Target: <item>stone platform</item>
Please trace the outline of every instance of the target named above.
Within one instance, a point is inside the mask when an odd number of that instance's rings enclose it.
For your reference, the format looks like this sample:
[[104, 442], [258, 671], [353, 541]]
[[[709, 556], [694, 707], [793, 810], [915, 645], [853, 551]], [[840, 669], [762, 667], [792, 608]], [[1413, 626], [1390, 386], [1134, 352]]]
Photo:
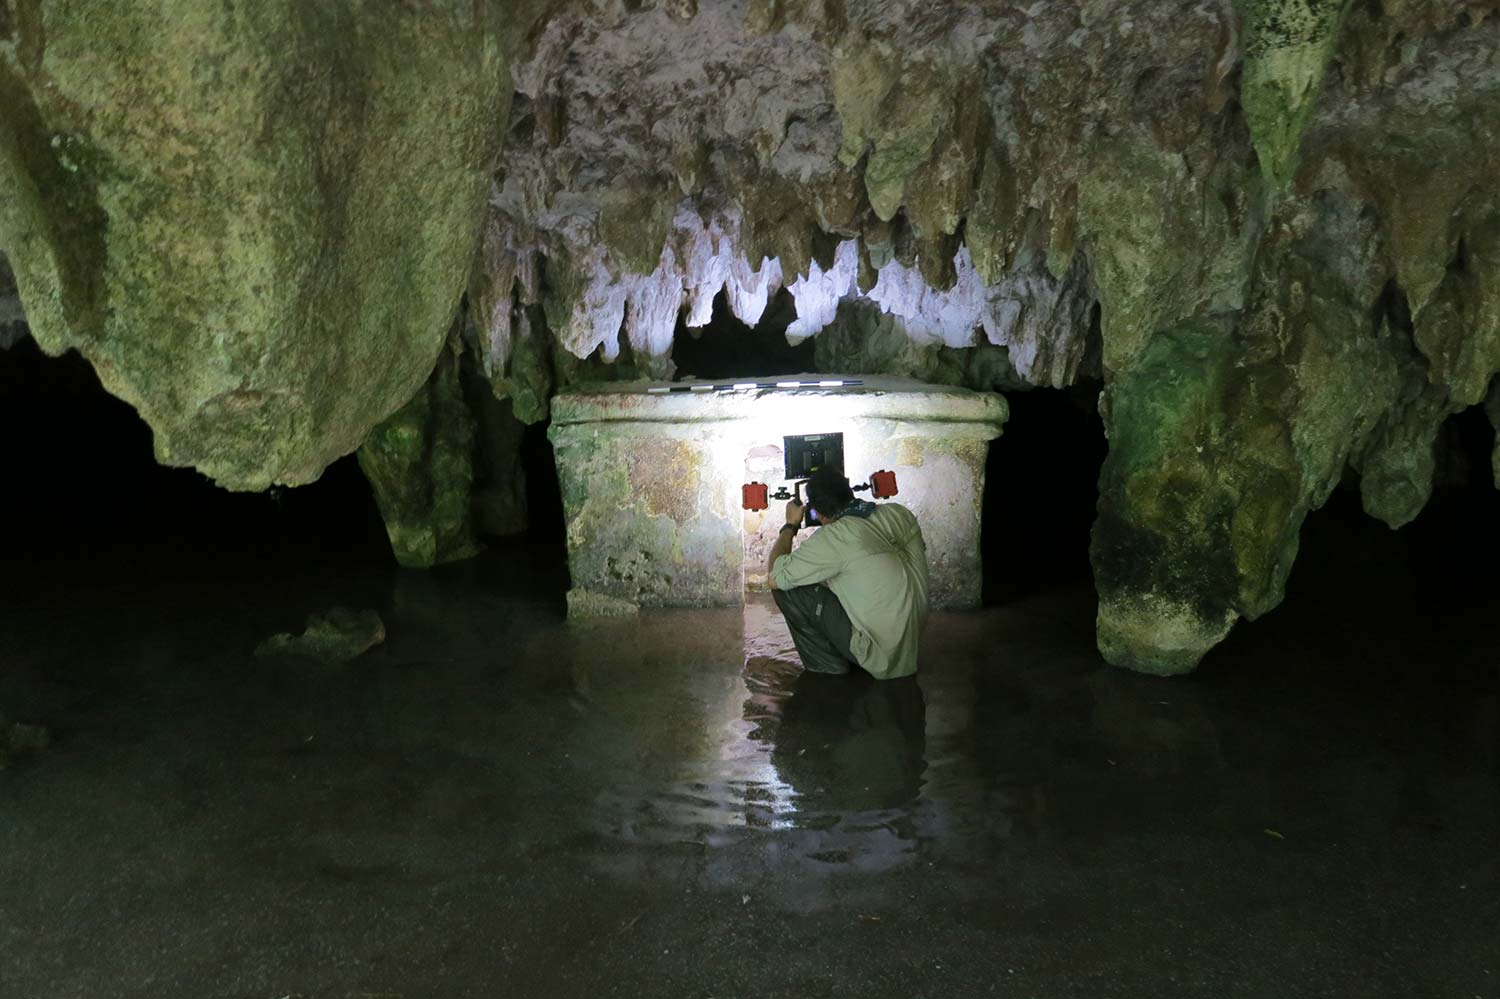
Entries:
[[[930, 603], [935, 608], [978, 607], [981, 592], [980, 519], [988, 443], [1000, 434], [1008, 409], [1001, 396], [901, 379], [859, 376], [861, 384], [818, 388], [650, 392], [648, 383], [615, 383], [577, 388], [554, 398], [551, 430], [566, 516], [570, 574], [569, 613], [581, 617], [631, 612], [641, 607], [741, 605], [746, 588], [764, 588], [764, 562], [783, 516], [784, 501], [756, 513], [741, 510], [741, 484], [760, 480], [775, 490], [783, 481], [783, 436], [841, 431], [845, 438], [845, 466], [851, 482], [858, 483], [880, 468], [895, 470], [900, 488], [896, 500], [911, 509], [923, 527], [931, 572]], [[849, 380], [854, 377], [822, 374], [736, 381]], [[718, 384], [682, 382], [671, 387]]]

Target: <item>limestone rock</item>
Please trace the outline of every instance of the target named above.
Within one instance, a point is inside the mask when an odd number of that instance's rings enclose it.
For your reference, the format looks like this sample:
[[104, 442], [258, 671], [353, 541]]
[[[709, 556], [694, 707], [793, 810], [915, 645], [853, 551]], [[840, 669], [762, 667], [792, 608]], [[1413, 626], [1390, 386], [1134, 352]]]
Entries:
[[50, 732], [44, 726], [10, 722], [0, 713], [0, 769], [4, 769], [14, 757], [38, 752], [48, 747], [51, 741]]
[[357, 452], [359, 465], [370, 483], [397, 561], [405, 567], [426, 567], [470, 557], [482, 550], [475, 533], [472, 500], [475, 426], [460, 381], [461, 343], [452, 337], [427, 383], [406, 405], [376, 428]]
[[29, 334], [13, 275], [4, 256], [0, 254], [0, 350], [8, 349]]
[[568, 620], [582, 620], [636, 616], [640, 611], [640, 605], [632, 601], [580, 588], [575, 586], [566, 593]]
[[339, 663], [351, 660], [383, 642], [386, 636], [384, 624], [376, 611], [358, 611], [336, 606], [327, 612], [310, 614], [302, 634], [279, 633], [263, 641], [254, 651], [258, 657], [296, 657]]
[[538, 254], [521, 252], [510, 242], [516, 234], [491, 222], [487, 223], [469, 280], [467, 318], [464, 331], [467, 346], [478, 357], [495, 399], [510, 399], [514, 416], [529, 425], [548, 418], [549, 396], [553, 386], [552, 337], [539, 317], [540, 279]]
[[[309, 478], [412, 396], [362, 453], [404, 560], [420, 565], [468, 548], [477, 468], [510, 464], [511, 430], [474, 437], [484, 407], [461, 407], [466, 355], [514, 420], [548, 419], [555, 393], [587, 383], [672, 378], [674, 333], [708, 326], [719, 294], [737, 319], [753, 326], [783, 288], [796, 304], [787, 339], [814, 338], [819, 369], [898, 374], [994, 392], [1099, 379], [1110, 448], [1093, 542], [1101, 647], [1113, 662], [1162, 673], [1188, 669], [1241, 618], [1252, 619], [1280, 601], [1304, 518], [1349, 471], [1358, 476], [1366, 509], [1395, 527], [1417, 516], [1433, 487], [1434, 445], [1447, 418], [1483, 401], [1500, 413], [1500, 20], [1494, 0], [1194, 0], [955, 0], [542, 3], [394, 11], [375, 33], [340, 3], [311, 15], [282, 0], [248, 14], [207, 12], [166, 22], [140, 6], [99, 13], [85, 32], [71, 7], [47, 6], [45, 37], [24, 17], [0, 23], [1, 170], [12, 197], [0, 203], [0, 232], [38, 336], [50, 351], [76, 344], [155, 427], [163, 459], [193, 464], [241, 488]], [[457, 366], [439, 348], [462, 286], [467, 291]], [[627, 469], [599, 468], [601, 487], [636, 497]], [[666, 570], [633, 562], [613, 566], [631, 586]], [[671, 551], [664, 534], [627, 549]], [[685, 587], [730, 588], [729, 573]]]
[[1338, 29], [1351, 0], [1238, 0], [1245, 13], [1245, 59], [1241, 98], [1262, 168], [1268, 180], [1279, 189], [1288, 185], [1296, 166], [1301, 133], [1311, 113], [1337, 39]]
[[431, 370], [464, 283], [499, 136], [493, 122], [506, 103], [506, 33], [515, 14], [499, 3], [450, 0], [369, 10], [345, 0], [311, 5], [271, 0], [249, 5], [27, 4], [22, 15], [0, 20], [0, 244], [13, 265], [34, 337], [52, 354], [75, 347], [92, 362], [107, 390], [133, 404], [154, 430], [158, 461], [196, 467], [230, 488], [250, 489], [309, 482], [415, 392]]
[[503, 536], [525, 532], [528, 525], [526, 479], [519, 455], [525, 426], [515, 418], [514, 396], [496, 397], [496, 384], [478, 369], [465, 316], [460, 316], [427, 384], [402, 409], [377, 427], [357, 452], [359, 464], [371, 486], [397, 560], [402, 566], [424, 568], [471, 557], [482, 550], [478, 535]]
[[1399, 411], [1404, 386], [1420, 385], [1426, 373], [1406, 331], [1382, 322], [1372, 329], [1366, 302], [1379, 296], [1383, 272], [1378, 230], [1353, 199], [1328, 195], [1305, 205], [1285, 205], [1274, 219], [1274, 239], [1255, 271], [1251, 301], [1233, 334], [1214, 324], [1188, 325], [1152, 338], [1138, 363], [1108, 386], [1104, 410], [1111, 447], [1101, 478], [1100, 516], [1094, 530], [1094, 561], [1100, 596], [1100, 648], [1111, 661], [1157, 673], [1189, 670], [1240, 616], [1254, 618], [1280, 603], [1305, 514], [1325, 502], [1347, 464], [1376, 448]]
[[954, 349], [940, 343], [918, 341], [907, 329], [902, 320], [867, 302], [852, 302], [841, 308], [831, 325], [820, 332], [814, 343], [818, 371], [869, 374], [892, 374], [932, 384], [961, 386], [985, 391], [1022, 390], [1030, 387], [1016, 370], [1005, 347], [986, 343]]
[[476, 531], [481, 535], [501, 537], [524, 533], [529, 525], [526, 475], [520, 455], [525, 426], [514, 416], [511, 400], [497, 400], [486, 385], [466, 378], [463, 391], [474, 421], [474, 471], [471, 503]]
[[[740, 21], [733, 7], [706, 9], [685, 22], [653, 9], [604, 16], [569, 10], [551, 20], [518, 61], [516, 114], [491, 203], [485, 262], [477, 281], [487, 302], [543, 303], [548, 325], [567, 356], [615, 361], [627, 347], [636, 373], [663, 378], [648, 361], [667, 352], [680, 313], [690, 329], [708, 322], [712, 297], [724, 289], [737, 317], [753, 326], [772, 291], [785, 284], [797, 300], [798, 320], [786, 331], [790, 340], [817, 335], [848, 299], [867, 299], [901, 320], [914, 339], [962, 348], [983, 337], [1011, 352], [1017, 371], [1034, 384], [1061, 385], [1076, 377], [1089, 320], [1096, 297], [1091, 267], [1076, 251], [1088, 236], [1080, 214], [1089, 206], [1101, 232], [1111, 219], [1132, 221], [1102, 239], [1107, 247], [1150, 235], [1164, 262], [1147, 273], [1145, 252], [1118, 266], [1119, 313], [1150, 286], [1178, 312], [1232, 305], [1248, 259], [1250, 233], [1225, 225], [1225, 252], [1203, 253], [1194, 220], [1241, 210], [1206, 189], [1235, 171], [1214, 168], [1223, 136], [1177, 123], [1152, 122], [1181, 140], [1156, 150], [1141, 142], [1113, 144], [1162, 175], [1145, 202], [1130, 196], [1138, 162], [1095, 156], [1096, 138], [1070, 146], [1056, 138], [1097, 132], [1103, 107], [1135, 105], [1122, 83], [1182, 62], [1196, 69], [1235, 17], [1163, 10], [1123, 19], [1090, 16], [1056, 5], [890, 3], [832, 18], [823, 10], [775, 7]], [[490, 309], [486, 369], [506, 368], [515, 311]], [[1080, 162], [1094, 162], [1120, 182], [1080, 205]], [[1175, 95], [1142, 115], [1190, 118], [1207, 106]], [[1159, 309], [1130, 316], [1137, 340], [1150, 333]], [[1172, 207], [1177, 228], [1155, 225], [1153, 210]], [[1188, 141], [1193, 165], [1208, 158], [1201, 177], [1182, 163]]]

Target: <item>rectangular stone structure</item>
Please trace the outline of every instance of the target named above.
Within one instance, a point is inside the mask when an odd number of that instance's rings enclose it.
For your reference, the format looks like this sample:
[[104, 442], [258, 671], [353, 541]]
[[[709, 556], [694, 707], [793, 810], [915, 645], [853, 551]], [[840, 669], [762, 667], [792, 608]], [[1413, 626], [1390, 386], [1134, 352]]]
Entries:
[[[896, 378], [858, 376], [861, 385], [693, 391], [714, 383], [674, 382], [671, 394], [650, 394], [648, 383], [607, 383], [576, 387], [553, 398], [550, 430], [563, 498], [572, 586], [568, 597], [570, 617], [632, 612], [640, 607], [735, 606], [743, 603], [745, 589], [764, 587], [764, 560], [782, 520], [783, 500], [756, 514], [742, 511], [741, 484], [760, 480], [775, 489], [783, 482], [782, 441], [793, 434], [843, 432], [846, 474], [856, 485], [880, 468], [896, 471], [900, 502], [912, 510], [921, 525], [929, 552], [931, 607], [953, 609], [978, 607], [981, 592], [980, 523], [988, 443], [999, 435], [1009, 411], [1002, 396]], [[849, 381], [857, 376], [803, 375], [759, 380]]]

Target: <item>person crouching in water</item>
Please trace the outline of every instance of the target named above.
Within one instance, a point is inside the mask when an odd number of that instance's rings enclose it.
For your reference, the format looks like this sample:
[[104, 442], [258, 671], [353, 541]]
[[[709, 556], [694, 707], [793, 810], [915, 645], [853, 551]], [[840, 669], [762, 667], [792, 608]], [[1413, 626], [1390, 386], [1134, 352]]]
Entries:
[[792, 544], [804, 518], [804, 506], [793, 499], [786, 507], [786, 522], [770, 554], [768, 574], [775, 601], [784, 616], [805, 670], [843, 675], [855, 664], [880, 680], [908, 676], [916, 673], [919, 635], [927, 609], [928, 577], [925, 543], [916, 517], [903, 505], [856, 500], [845, 476], [826, 468], [815, 474], [806, 485], [807, 501], [823, 524], [792, 552]]

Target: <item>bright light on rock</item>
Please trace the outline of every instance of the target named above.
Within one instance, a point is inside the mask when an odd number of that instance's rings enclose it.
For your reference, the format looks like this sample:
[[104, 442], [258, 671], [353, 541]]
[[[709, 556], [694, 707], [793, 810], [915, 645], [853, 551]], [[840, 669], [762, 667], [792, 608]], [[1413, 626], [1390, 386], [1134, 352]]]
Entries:
[[912, 510], [922, 524], [931, 570], [930, 600], [935, 607], [975, 607], [980, 597], [979, 526], [987, 450], [1007, 416], [1006, 404], [1000, 396], [895, 379], [864, 379], [860, 386], [820, 387], [820, 377], [787, 381], [789, 389], [650, 393], [639, 386], [619, 385], [564, 393], [555, 398], [551, 428], [564, 500], [575, 613], [586, 613], [593, 594], [646, 606], [738, 605], [748, 580], [756, 576], [782, 510], [742, 511], [740, 488], [752, 476], [779, 469], [784, 436], [838, 431], [845, 435], [845, 470], [856, 484], [878, 469], [895, 469], [901, 489], [897, 500]]
[[833, 320], [840, 302], [854, 289], [858, 268], [858, 247], [854, 241], [843, 241], [837, 248], [833, 266], [825, 273], [815, 260], [811, 263], [808, 273], [790, 284], [788, 288], [796, 303], [798, 317], [786, 330], [786, 340], [793, 345], [815, 334]]
[[[595, 221], [575, 215], [551, 219], [553, 227], [532, 246], [522, 246], [513, 232], [497, 238], [499, 279], [516, 281], [522, 302], [539, 296], [532, 282], [544, 249], [568, 264], [556, 264], [567, 275], [552, 313], [561, 320], [554, 333], [559, 343], [575, 357], [585, 358], [597, 351], [611, 363], [620, 356], [621, 332], [636, 358], [667, 358], [679, 320], [692, 329], [710, 323], [714, 298], [723, 291], [733, 314], [748, 325], [756, 324], [787, 276], [779, 259], [763, 258], [753, 267], [741, 244], [743, 221], [733, 210], [712, 214], [706, 221], [688, 198], [679, 205], [654, 270], [642, 274], [620, 269], [598, 236]], [[980, 340], [1006, 348], [1019, 377], [1036, 385], [1061, 386], [1075, 382], [1083, 365], [1093, 297], [1085, 263], [1079, 257], [1060, 280], [1039, 261], [1020, 266], [986, 286], [966, 244], [952, 258], [956, 279], [951, 289], [933, 289], [919, 267], [887, 259], [867, 294], [859, 291], [860, 241], [840, 241], [827, 271], [814, 259], [786, 285], [798, 314], [785, 333], [788, 343], [798, 344], [834, 323], [841, 303], [864, 298], [898, 320], [917, 347], [971, 348]], [[483, 345], [486, 371], [502, 370], [511, 350], [510, 310], [497, 308], [489, 318]]]

